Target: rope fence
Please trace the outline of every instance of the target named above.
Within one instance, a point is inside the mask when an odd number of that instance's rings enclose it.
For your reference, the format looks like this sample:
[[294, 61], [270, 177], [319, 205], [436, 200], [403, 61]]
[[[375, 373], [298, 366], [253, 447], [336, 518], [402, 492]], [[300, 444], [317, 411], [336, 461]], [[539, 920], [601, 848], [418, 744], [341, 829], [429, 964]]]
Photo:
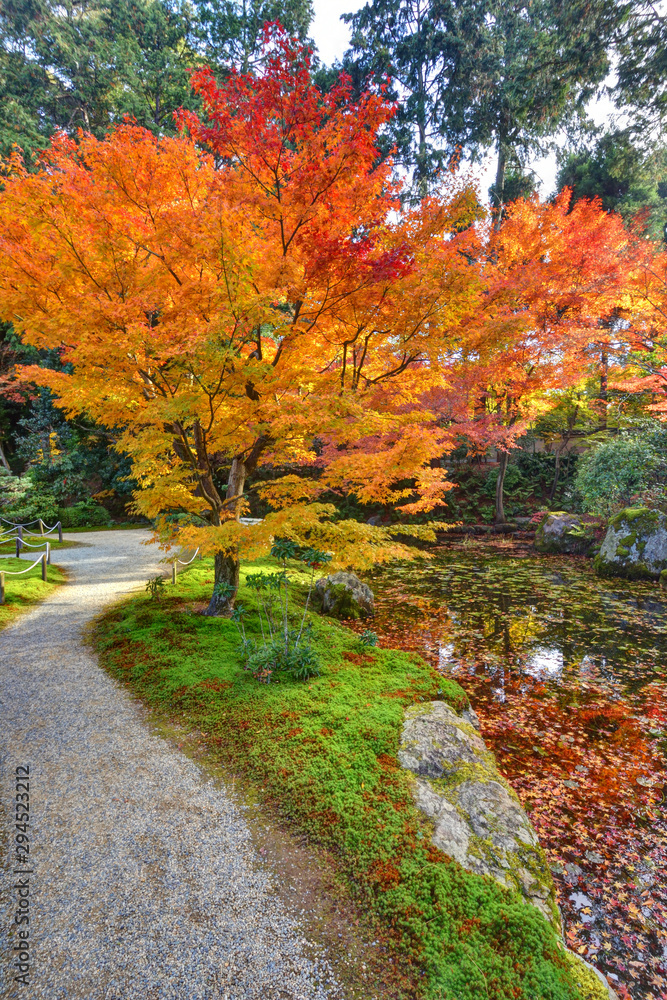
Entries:
[[[57, 521], [52, 527], [48, 527], [41, 518], [24, 524], [20, 524], [1, 517], [0, 522], [11, 526], [0, 533], [0, 543], [8, 540], [12, 537], [18, 537], [23, 542], [24, 534], [32, 537], [45, 536], [57, 531], [58, 535], [58, 540], [62, 543], [63, 539], [62, 526], [61, 521]], [[37, 525], [40, 530], [32, 532], [28, 529], [33, 525]]]
[[25, 539], [22, 540], [16, 537], [16, 558], [19, 558], [20, 554], [21, 548], [25, 546], [36, 549], [45, 546], [46, 548], [47, 564], [51, 565], [51, 543], [47, 540], [34, 544], [26, 541]]
[[177, 580], [178, 571], [177, 567], [179, 564], [184, 567], [190, 566], [195, 559], [199, 554], [199, 558], [201, 561], [202, 557], [198, 546], [193, 555], [189, 560], [185, 561], [178, 558], [174, 558], [172, 565], [172, 584], [176, 584]]
[[41, 575], [42, 581], [47, 582], [47, 553], [45, 552], [33, 563], [25, 569], [20, 571], [12, 571], [4, 570], [0, 571], [0, 604], [5, 604], [5, 575], [18, 576], [26, 574], [41, 562]]

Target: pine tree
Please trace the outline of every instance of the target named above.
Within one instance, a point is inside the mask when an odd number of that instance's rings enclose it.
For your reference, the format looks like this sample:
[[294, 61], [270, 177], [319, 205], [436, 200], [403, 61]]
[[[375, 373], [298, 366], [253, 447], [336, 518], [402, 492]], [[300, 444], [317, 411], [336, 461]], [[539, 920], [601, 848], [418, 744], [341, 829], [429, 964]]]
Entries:
[[65, 4], [48, 0], [9, 0], [0, 11], [0, 149], [5, 156], [16, 142], [29, 153], [46, 147], [50, 137], [58, 128], [74, 134], [79, 127], [101, 138], [112, 124], [128, 113], [154, 132], [173, 131], [172, 112], [182, 105], [192, 105], [188, 69], [197, 62], [193, 39], [192, 11], [187, 4], [156, 0], [66, 0]]
[[568, 187], [572, 190], [573, 202], [581, 198], [599, 197], [605, 210], [619, 212], [627, 222], [637, 221], [648, 235], [657, 239], [663, 238], [667, 221], [667, 148], [659, 145], [647, 150], [636, 143], [626, 130], [602, 134], [591, 148], [584, 147], [570, 152], [563, 160], [557, 178], [558, 188]]
[[247, 72], [261, 61], [261, 44], [263, 27], [266, 22], [279, 22], [290, 35], [304, 42], [314, 14], [312, 0], [194, 0], [197, 12], [198, 33], [207, 61], [216, 71], [225, 70], [234, 65], [242, 72]]
[[[402, 110], [394, 136], [401, 152], [410, 158], [421, 190], [430, 181], [440, 158], [460, 147], [473, 157], [494, 146], [498, 158], [494, 191], [499, 222], [505, 198], [505, 178], [509, 168], [519, 172], [531, 152], [542, 151], [556, 133], [582, 115], [585, 105], [609, 69], [608, 45], [624, 14], [621, 7], [603, 0], [530, 0], [511, 3], [501, 0], [373, 0], [349, 19], [353, 26], [352, 53], [370, 74], [392, 73]], [[431, 130], [426, 142], [425, 125]]]

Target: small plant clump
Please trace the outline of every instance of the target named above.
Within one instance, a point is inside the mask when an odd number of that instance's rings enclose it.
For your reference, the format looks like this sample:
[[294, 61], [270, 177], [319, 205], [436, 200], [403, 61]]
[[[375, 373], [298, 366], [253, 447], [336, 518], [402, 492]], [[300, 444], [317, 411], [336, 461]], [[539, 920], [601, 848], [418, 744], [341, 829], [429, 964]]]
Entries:
[[[268, 683], [278, 674], [302, 681], [320, 675], [319, 659], [312, 647], [312, 628], [306, 619], [314, 586], [315, 571], [331, 559], [330, 555], [310, 547], [302, 547], [290, 540], [276, 540], [270, 554], [282, 563], [282, 569], [272, 573], [262, 572], [248, 575], [245, 582], [257, 596], [259, 604], [258, 610], [261, 639], [249, 637], [244, 626], [247, 609], [241, 604], [234, 609], [231, 616], [240, 637], [240, 653], [245, 669], [251, 672], [253, 677], [263, 683]], [[310, 568], [309, 587], [302, 615], [297, 628], [290, 623], [288, 560], [295, 560]], [[231, 595], [226, 592], [219, 595], [226, 598]]]
[[151, 599], [159, 602], [165, 594], [165, 581], [162, 575], [159, 574], [151, 578], [146, 582], [145, 590], [149, 595]]

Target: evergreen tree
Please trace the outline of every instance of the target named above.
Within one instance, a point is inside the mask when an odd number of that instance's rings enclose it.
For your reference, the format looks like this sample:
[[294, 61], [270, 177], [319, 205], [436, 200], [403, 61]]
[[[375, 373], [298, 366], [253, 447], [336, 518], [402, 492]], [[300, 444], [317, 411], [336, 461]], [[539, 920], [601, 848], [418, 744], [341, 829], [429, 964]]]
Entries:
[[254, 67], [260, 57], [262, 30], [265, 23], [279, 21], [289, 34], [305, 41], [314, 14], [312, 0], [194, 0], [197, 12], [199, 38], [208, 63], [219, 72], [234, 64], [241, 72], [246, 72]]
[[[609, 71], [608, 45], [624, 14], [624, 9], [605, 0], [470, 0], [424, 0], [416, 19], [417, 0], [373, 0], [349, 19], [353, 26], [352, 53], [375, 77], [390, 71], [403, 107], [395, 125], [394, 137], [401, 151], [415, 164], [422, 189], [439, 157], [430, 153], [429, 142], [448, 155], [458, 146], [474, 157], [492, 146], [498, 155], [494, 189], [499, 221], [505, 199], [505, 180], [508, 168], [519, 173], [530, 152], [543, 152], [556, 132], [582, 118], [584, 106]], [[418, 138], [405, 138], [407, 124]]]
[[356, 13], [344, 15], [343, 19], [352, 24], [351, 52], [344, 60], [342, 67], [362, 86], [366, 78], [371, 77], [377, 85], [389, 82], [388, 96], [397, 102], [397, 111], [391, 127], [391, 138], [396, 147], [396, 162], [414, 175], [415, 194], [424, 196], [434, 175], [453, 153], [453, 149], [442, 142], [443, 134], [440, 110], [442, 95], [455, 76], [458, 55], [451, 26], [443, 24], [441, 4], [432, 0], [374, 0]]
[[558, 188], [571, 187], [574, 201], [583, 198], [599, 197], [606, 211], [618, 211], [626, 221], [640, 220], [647, 234], [655, 238], [663, 238], [667, 219], [667, 147], [658, 146], [648, 151], [635, 144], [626, 130], [602, 134], [592, 147], [570, 152], [562, 162], [557, 179]]
[[154, 131], [172, 130], [171, 113], [181, 105], [191, 103], [188, 69], [197, 61], [192, 34], [192, 13], [187, 4], [165, 0], [64, 0], [9, 0], [3, 3], [0, 14], [0, 151], [6, 156], [14, 142], [30, 152], [44, 148], [56, 128], [73, 133], [80, 127], [101, 137], [112, 123], [129, 114]]
[[663, 126], [667, 115], [667, 14], [663, 6], [650, 0], [634, 0], [625, 6], [625, 14], [617, 40], [617, 83], [613, 95], [618, 104], [634, 109], [632, 127], [636, 137], [651, 134], [654, 139]]

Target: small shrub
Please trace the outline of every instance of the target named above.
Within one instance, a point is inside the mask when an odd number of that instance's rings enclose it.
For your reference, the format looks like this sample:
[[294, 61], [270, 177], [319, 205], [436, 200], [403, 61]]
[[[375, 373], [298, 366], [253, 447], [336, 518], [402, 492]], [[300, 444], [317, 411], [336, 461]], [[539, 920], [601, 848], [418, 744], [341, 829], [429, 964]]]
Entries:
[[113, 522], [108, 510], [91, 499], [87, 499], [68, 507], [60, 507], [57, 511], [57, 517], [64, 528], [107, 526]]
[[631, 498], [651, 487], [664, 484], [667, 480], [667, 465], [649, 435], [635, 435], [614, 438], [601, 444], [594, 450], [580, 458], [575, 483], [575, 489], [585, 512], [609, 517], [631, 503]]
[[147, 580], [145, 589], [152, 600], [160, 601], [164, 594], [165, 586], [165, 579], [161, 574]]
[[[319, 675], [320, 669], [318, 659], [311, 647], [311, 633], [306, 617], [314, 586], [315, 571], [331, 559], [329, 555], [309, 547], [301, 547], [290, 540], [280, 539], [273, 544], [271, 555], [281, 560], [282, 570], [272, 573], [249, 574], [245, 583], [255, 591], [259, 600], [259, 616], [262, 640], [259, 645], [247, 638], [244, 625], [245, 608], [237, 606], [231, 616], [240, 636], [240, 651], [244, 666], [260, 682], [268, 683], [278, 674], [297, 680], [303, 680]], [[309, 590], [298, 629], [290, 626], [288, 559], [294, 559], [307, 565], [311, 571]]]

